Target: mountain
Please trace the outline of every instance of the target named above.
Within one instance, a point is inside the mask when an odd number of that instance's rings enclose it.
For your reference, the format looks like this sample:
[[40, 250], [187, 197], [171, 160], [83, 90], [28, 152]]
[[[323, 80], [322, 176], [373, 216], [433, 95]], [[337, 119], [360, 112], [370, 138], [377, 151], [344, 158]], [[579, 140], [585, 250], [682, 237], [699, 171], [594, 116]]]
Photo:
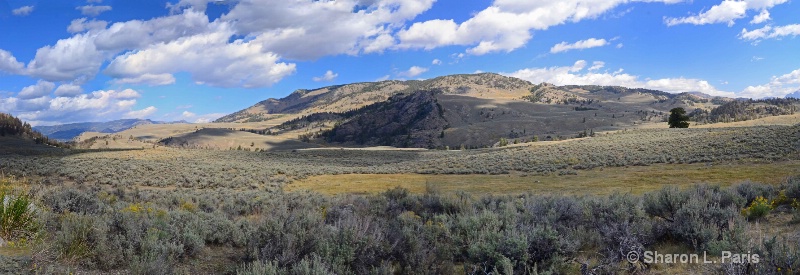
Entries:
[[398, 93], [408, 93], [421, 90], [438, 90], [445, 94], [455, 94], [480, 98], [502, 98], [506, 99], [517, 98], [527, 95], [532, 84], [525, 80], [488, 73], [469, 75], [450, 75], [427, 80], [414, 80], [404, 81], [390, 80], [386, 81], [357, 83], [324, 87], [310, 90], [304, 89], [296, 90], [288, 96], [280, 99], [271, 98], [260, 102], [248, 108], [217, 119], [215, 122], [253, 122], [266, 120], [266, 114], [291, 114], [306, 115], [325, 112], [344, 112], [356, 109], [378, 102], [384, 101]]
[[795, 98], [800, 99], [800, 90], [796, 91], [792, 93], [786, 95], [785, 98]]
[[37, 126], [32, 128], [51, 138], [62, 141], [69, 141], [85, 132], [115, 133], [129, 129], [138, 125], [155, 124], [162, 124], [165, 122], [155, 122], [148, 119], [121, 119], [107, 122], [90, 122], [76, 123], [48, 126]]
[[314, 143], [369, 146], [382, 145], [405, 147], [482, 147], [495, 145], [502, 139], [517, 142], [536, 140], [554, 140], [577, 136], [590, 132], [634, 128], [646, 123], [662, 123], [670, 109], [680, 107], [693, 111], [707, 112], [732, 99], [685, 93], [676, 94], [653, 90], [612, 86], [578, 85], [556, 86], [548, 83], [534, 84], [524, 80], [490, 73], [465, 75], [451, 75], [420, 81], [386, 81], [332, 86], [309, 90], [297, 90], [285, 98], [264, 100], [248, 108], [221, 118], [216, 122], [248, 122], [265, 121], [277, 116], [291, 118], [283, 124], [261, 130], [251, 130], [252, 133], [272, 135]]

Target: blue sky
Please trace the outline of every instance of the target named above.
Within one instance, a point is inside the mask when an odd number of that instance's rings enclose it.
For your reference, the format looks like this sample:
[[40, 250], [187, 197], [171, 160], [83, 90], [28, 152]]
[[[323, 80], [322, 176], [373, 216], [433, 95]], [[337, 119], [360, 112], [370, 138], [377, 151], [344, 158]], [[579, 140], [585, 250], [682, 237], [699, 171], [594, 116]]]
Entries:
[[11, 113], [37, 125], [130, 118], [149, 118], [155, 120], [201, 122], [212, 120], [271, 97], [282, 98], [297, 89], [387, 79], [422, 79], [457, 73], [494, 72], [521, 78], [537, 83], [618, 85], [676, 92], [699, 91], [714, 95], [755, 98], [778, 97], [800, 90], [800, 23], [800, 4], [786, 0], [708, 1], [654, 0], [565, 0], [561, 1], [523, 0], [467, 1], [445, 0], [354, 0], [332, 1], [290, 0], [175, 0], [171, 1], [83, 0], [48, 0], [44, 1], [0, 0], [0, 112]]

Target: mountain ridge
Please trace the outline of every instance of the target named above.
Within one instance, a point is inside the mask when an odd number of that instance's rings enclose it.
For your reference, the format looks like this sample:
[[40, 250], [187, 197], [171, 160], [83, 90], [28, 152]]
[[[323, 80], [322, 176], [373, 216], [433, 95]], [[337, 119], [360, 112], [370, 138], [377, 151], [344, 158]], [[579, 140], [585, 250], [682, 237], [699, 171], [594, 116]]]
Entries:
[[120, 119], [103, 122], [86, 122], [72, 123], [48, 126], [36, 126], [32, 128], [51, 138], [61, 141], [69, 141], [85, 132], [116, 133], [132, 128], [139, 125], [156, 124], [169, 124], [169, 122], [165, 122], [153, 121], [149, 119]]

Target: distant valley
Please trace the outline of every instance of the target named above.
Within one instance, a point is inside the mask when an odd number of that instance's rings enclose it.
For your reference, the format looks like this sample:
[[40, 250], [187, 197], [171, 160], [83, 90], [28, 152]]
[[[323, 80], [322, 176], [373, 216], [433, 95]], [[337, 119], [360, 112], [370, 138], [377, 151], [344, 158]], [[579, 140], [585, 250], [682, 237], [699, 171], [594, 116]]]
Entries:
[[[90, 122], [74, 123], [50, 126], [35, 126], [33, 129], [49, 137], [49, 138], [61, 141], [69, 141], [85, 132], [111, 133], [115, 133], [126, 130], [139, 125], [156, 124], [167, 124], [170, 122], [159, 122], [146, 119], [122, 119], [106, 122]], [[174, 123], [187, 123], [184, 121], [180, 121], [178, 122], [171, 122]]]

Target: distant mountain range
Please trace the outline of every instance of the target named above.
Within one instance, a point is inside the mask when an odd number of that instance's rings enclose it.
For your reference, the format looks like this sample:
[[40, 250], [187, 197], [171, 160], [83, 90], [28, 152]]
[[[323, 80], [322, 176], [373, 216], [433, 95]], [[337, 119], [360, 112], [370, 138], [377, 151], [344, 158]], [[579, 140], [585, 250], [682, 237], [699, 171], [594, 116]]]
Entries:
[[[121, 119], [107, 122], [90, 122], [76, 123], [48, 126], [39, 126], [33, 127], [33, 129], [40, 132], [50, 138], [62, 141], [69, 141], [85, 132], [115, 133], [129, 129], [139, 125], [156, 124], [167, 124], [171, 122], [160, 122], [147, 119]], [[184, 121], [174, 123], [187, 123]]]
[[792, 93], [786, 95], [785, 98], [795, 98], [800, 99], [800, 90], [796, 91]]

